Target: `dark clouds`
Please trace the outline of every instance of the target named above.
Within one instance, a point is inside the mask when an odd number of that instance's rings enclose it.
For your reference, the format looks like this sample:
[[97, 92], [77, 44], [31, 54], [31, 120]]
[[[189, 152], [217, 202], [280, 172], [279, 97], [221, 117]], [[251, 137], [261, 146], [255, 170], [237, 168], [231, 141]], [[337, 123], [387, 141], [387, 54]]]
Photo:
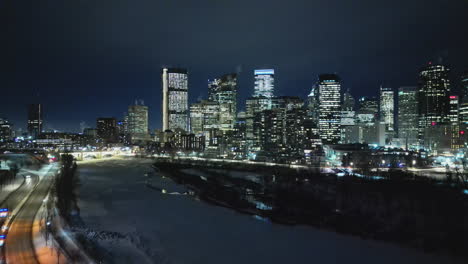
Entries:
[[1, 4], [1, 28], [4, 33], [0, 44], [2, 101], [0, 114], [8, 117], [23, 128], [25, 121], [25, 104], [34, 100], [35, 94], [39, 93], [47, 115], [46, 122], [56, 128], [78, 130], [81, 119], [92, 125], [96, 116], [120, 116], [135, 98], [143, 98], [150, 108], [150, 123], [153, 128], [160, 126], [160, 68], [164, 65], [186, 67], [190, 70], [190, 97], [192, 101], [206, 94], [206, 79], [242, 68], [240, 79], [240, 96], [242, 100], [252, 93], [253, 85], [252, 69], [259, 67], [275, 67], [277, 74], [277, 94], [305, 96], [320, 72], [338, 72], [342, 77], [344, 85], [357, 95], [376, 94], [380, 82], [394, 87], [415, 84], [417, 71], [425, 62], [441, 57], [457, 72], [467, 67], [468, 47], [466, 15], [468, 11], [468, 2], [464, 0], [438, 1], [407, 0], [383, 1], [312, 0], [266, 1], [245, 0], [239, 1], [215, 0], [136, 0], [16, 1], [8, 0]]

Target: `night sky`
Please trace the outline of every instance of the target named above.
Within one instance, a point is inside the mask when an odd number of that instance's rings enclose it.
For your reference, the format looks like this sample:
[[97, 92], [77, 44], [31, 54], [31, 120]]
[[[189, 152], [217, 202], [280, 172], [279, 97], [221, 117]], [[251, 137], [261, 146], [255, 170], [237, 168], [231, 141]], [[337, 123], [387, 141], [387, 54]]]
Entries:
[[38, 1], [0, 0], [0, 80], [1, 94], [0, 115], [9, 118], [17, 127], [26, 127], [26, 104], [40, 101], [44, 106], [46, 128], [78, 132], [82, 120], [89, 126], [95, 126], [95, 118], [101, 116], [113, 116], [120, 118], [134, 99], [143, 99], [150, 109], [150, 125], [152, 129], [161, 127], [161, 97], [160, 68], [164, 66], [184, 67], [189, 70], [189, 89], [190, 103], [207, 96], [207, 79], [235, 71], [240, 73], [239, 93], [240, 107], [244, 108], [244, 99], [253, 93], [253, 69], [267, 67], [276, 69], [276, 95], [293, 95], [305, 97], [320, 73], [335, 72], [341, 75], [344, 89], [350, 89], [355, 96], [376, 95], [381, 83], [391, 87], [416, 85], [418, 69], [429, 61], [442, 61], [451, 67], [455, 77], [468, 66], [468, 0], [395, 0], [389, 1], [351, 0], [238, 0], [72, 0]]

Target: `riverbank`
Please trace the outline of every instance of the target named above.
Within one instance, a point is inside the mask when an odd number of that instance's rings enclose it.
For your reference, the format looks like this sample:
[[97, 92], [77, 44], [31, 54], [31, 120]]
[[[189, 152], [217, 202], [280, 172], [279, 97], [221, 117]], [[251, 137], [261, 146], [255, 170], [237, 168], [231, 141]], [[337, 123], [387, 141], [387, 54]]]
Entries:
[[[195, 197], [188, 195], [172, 195], [151, 189], [147, 187], [145, 174], [149, 171], [154, 160], [146, 159], [121, 159], [78, 165], [78, 172], [81, 184], [78, 192], [80, 212], [84, 225], [82, 229], [86, 239], [95, 242], [100, 253], [106, 256], [106, 263], [168, 263], [212, 264], [223, 263], [227, 264], [242, 263], [275, 264], [291, 263], [304, 264], [314, 262], [325, 264], [345, 263], [355, 259], [362, 263], [380, 263], [384, 264], [397, 263], [420, 263], [431, 264], [461, 263], [450, 258], [425, 254], [411, 249], [401, 248], [391, 244], [357, 238], [321, 230], [308, 226], [291, 226], [272, 224], [246, 214], [239, 214], [233, 210], [199, 201]], [[156, 178], [169, 188], [180, 188], [168, 178]]]
[[263, 177], [257, 177], [255, 181], [230, 177], [228, 172], [218, 168], [215, 170], [206, 164], [201, 165], [191, 164], [177, 164], [164, 161], [156, 161], [155, 166], [166, 176], [172, 178], [175, 182], [188, 186], [203, 200], [241, 212], [262, 217], [277, 223], [310, 225], [323, 229], [370, 239], [389, 241], [404, 246], [444, 255], [453, 255], [464, 259], [468, 257], [465, 250], [468, 246], [468, 224], [464, 221], [468, 216], [468, 197], [455, 187], [441, 185], [433, 180], [419, 179], [409, 179], [392, 176], [378, 180], [354, 176], [338, 177], [336, 175], [284, 169], [266, 169], [262, 171]]

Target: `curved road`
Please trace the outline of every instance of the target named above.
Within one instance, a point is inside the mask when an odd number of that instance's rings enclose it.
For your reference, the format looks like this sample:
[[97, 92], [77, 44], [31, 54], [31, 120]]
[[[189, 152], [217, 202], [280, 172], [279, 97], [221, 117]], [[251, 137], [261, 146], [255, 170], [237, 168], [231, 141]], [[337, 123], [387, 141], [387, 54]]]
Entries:
[[[8, 208], [10, 214], [18, 207], [23, 199], [31, 192], [34, 187], [39, 181], [39, 176], [31, 173], [22, 171], [16, 177], [24, 177], [27, 175], [31, 175], [30, 179], [27, 180], [17, 189], [8, 195], [5, 200], [1, 203], [0, 208]], [[5, 248], [3, 247], [0, 251], [0, 263], [5, 263]]]
[[7, 263], [38, 263], [35, 253], [32, 237], [32, 230], [35, 216], [43, 202], [43, 200], [46, 196], [53, 181], [57, 168], [57, 164], [43, 166], [43, 169], [34, 175], [31, 172], [31, 182], [24, 185], [24, 189], [19, 192], [15, 192], [12, 196], [8, 198], [8, 203], [15, 203], [16, 208], [25, 199], [29, 192], [33, 189], [30, 195], [13, 218], [7, 235], [4, 247], [5, 258]]

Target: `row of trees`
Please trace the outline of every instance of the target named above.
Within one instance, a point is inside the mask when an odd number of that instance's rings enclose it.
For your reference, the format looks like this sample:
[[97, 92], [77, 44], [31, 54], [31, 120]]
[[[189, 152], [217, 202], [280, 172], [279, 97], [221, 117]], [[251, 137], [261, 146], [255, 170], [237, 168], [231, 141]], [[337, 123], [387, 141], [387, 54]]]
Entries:
[[76, 170], [77, 166], [73, 156], [69, 154], [64, 154], [61, 156], [62, 168], [61, 173], [56, 177], [53, 189], [56, 199], [56, 205], [62, 217], [68, 222], [71, 220], [71, 213], [76, 207], [76, 195], [75, 190], [78, 184], [78, 179], [75, 175]]

